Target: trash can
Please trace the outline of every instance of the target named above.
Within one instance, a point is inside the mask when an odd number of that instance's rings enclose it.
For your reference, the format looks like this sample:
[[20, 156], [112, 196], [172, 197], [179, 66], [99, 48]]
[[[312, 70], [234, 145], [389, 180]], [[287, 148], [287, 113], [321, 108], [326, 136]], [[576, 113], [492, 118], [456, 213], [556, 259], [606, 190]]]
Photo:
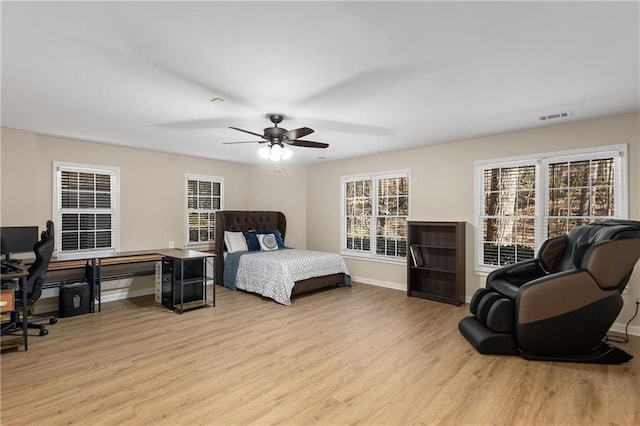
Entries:
[[76, 283], [62, 286], [60, 289], [59, 300], [59, 317], [67, 317], [89, 313], [91, 304], [90, 295], [90, 287], [88, 283]]

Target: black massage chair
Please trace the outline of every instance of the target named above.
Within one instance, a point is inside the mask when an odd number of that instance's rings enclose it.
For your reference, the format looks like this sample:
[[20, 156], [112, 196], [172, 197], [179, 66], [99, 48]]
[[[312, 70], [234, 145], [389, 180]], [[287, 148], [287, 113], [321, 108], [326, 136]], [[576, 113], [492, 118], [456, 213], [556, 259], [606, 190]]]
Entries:
[[519, 355], [526, 359], [604, 364], [619, 364], [630, 360], [633, 356], [603, 340], [606, 334], [623, 307], [622, 293], [640, 256], [640, 221], [609, 220], [602, 223], [580, 226], [571, 230], [567, 235], [546, 240], [540, 249], [537, 258], [520, 262], [497, 269], [487, 277], [486, 288], [479, 289], [473, 296], [470, 303], [471, 316], [461, 319], [458, 330], [481, 354]]

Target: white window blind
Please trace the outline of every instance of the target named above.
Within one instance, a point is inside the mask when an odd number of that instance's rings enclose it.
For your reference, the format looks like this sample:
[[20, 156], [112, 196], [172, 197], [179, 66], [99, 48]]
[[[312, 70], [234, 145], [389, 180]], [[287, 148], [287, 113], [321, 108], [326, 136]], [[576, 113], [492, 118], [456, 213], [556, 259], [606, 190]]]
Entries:
[[54, 167], [55, 177], [54, 200], [54, 216], [57, 228], [56, 245], [57, 252], [65, 253], [116, 250], [118, 237], [117, 226], [118, 182], [119, 170], [114, 168], [102, 168], [96, 166], [56, 163]]
[[483, 211], [481, 217], [483, 244], [483, 254], [482, 263], [489, 265], [503, 265], [516, 262], [534, 257], [536, 226], [535, 196], [536, 192], [536, 168], [534, 164], [522, 164], [513, 166], [484, 168], [483, 173]]
[[409, 172], [403, 172], [393, 173], [346, 177], [342, 178], [343, 205], [342, 210], [343, 227], [342, 238], [342, 251], [346, 254], [383, 257], [393, 259], [406, 258], [406, 225], [409, 214]]
[[582, 224], [592, 223], [616, 216], [616, 201], [617, 195], [615, 178], [617, 169], [615, 157], [596, 157], [574, 161], [550, 162], [546, 163], [548, 191], [547, 209], [545, 215], [546, 231], [548, 238], [565, 234], [571, 229]]
[[344, 238], [344, 247], [350, 250], [356, 250], [367, 252], [371, 251], [371, 226], [373, 214], [373, 206], [372, 181], [369, 179], [355, 179], [344, 183], [345, 187], [345, 197], [344, 202], [345, 206], [344, 219], [346, 226], [346, 232]]
[[210, 176], [186, 175], [186, 202], [187, 206], [186, 219], [186, 244], [190, 245], [205, 244], [214, 242], [215, 236], [215, 212], [223, 208], [223, 178]]
[[535, 257], [540, 244], [549, 238], [565, 234], [574, 227], [613, 218], [626, 218], [626, 145], [613, 146], [559, 153], [538, 154], [526, 159], [500, 160], [476, 163], [477, 189], [476, 199], [478, 242], [476, 249], [477, 270], [485, 270]]

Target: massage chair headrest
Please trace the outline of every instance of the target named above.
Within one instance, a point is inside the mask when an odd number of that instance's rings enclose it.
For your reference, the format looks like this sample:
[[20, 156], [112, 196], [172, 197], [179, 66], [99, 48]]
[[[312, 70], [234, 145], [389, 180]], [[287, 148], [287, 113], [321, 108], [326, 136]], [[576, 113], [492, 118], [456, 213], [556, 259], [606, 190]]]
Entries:
[[[640, 222], [636, 221], [612, 220], [608, 220], [597, 224], [579, 226], [569, 231], [564, 240], [564, 248], [555, 268], [554, 272], [562, 271], [579, 268], [582, 263], [583, 257], [587, 250], [594, 244], [608, 241], [631, 238], [640, 238]], [[557, 239], [562, 240], [562, 236]]]

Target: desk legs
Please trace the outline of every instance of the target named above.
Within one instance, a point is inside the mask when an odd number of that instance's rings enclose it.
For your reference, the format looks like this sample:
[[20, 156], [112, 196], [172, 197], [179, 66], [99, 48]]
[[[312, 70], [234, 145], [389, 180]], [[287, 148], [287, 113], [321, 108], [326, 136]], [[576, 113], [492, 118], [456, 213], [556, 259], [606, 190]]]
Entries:
[[180, 303], [181, 301], [180, 308], [180, 314], [184, 314], [184, 259], [180, 259]]
[[23, 338], [24, 350], [27, 351], [28, 349], [28, 317], [27, 294], [27, 278], [28, 277], [24, 276], [20, 278], [21, 285], [22, 303], [22, 314], [23, 334]]
[[98, 312], [101, 312], [101, 268], [102, 266], [100, 258], [95, 258], [87, 262], [85, 269], [85, 279], [90, 287], [90, 296], [91, 300], [90, 307], [90, 313], [96, 313], [96, 303], [98, 307]]

